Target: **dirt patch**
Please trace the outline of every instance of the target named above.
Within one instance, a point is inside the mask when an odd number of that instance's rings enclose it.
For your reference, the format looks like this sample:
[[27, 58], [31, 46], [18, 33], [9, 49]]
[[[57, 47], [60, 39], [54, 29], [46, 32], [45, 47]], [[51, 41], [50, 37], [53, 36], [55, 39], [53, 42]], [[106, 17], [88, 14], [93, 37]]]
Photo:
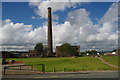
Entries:
[[15, 61], [15, 63], [13, 64], [23, 63], [23, 61]]
[[22, 61], [16, 61], [13, 63], [6, 63], [9, 64], [20, 64], [24, 62]]

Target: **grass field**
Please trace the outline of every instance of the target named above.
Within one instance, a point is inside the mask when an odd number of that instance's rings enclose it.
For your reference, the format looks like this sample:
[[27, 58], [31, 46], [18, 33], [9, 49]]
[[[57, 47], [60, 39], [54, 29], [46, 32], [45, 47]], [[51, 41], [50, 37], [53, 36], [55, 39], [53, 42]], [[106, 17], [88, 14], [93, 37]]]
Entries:
[[108, 56], [106, 57], [102, 57], [105, 61], [109, 63], [117, 66], [120, 66], [120, 65], [118, 65], [118, 56]]
[[[59, 58], [13, 58], [14, 60], [19, 61], [24, 61], [25, 64], [33, 65], [36, 64], [45, 64], [46, 72], [52, 72], [54, 67], [55, 69], [56, 67], [56, 71], [59, 72], [64, 70], [65, 67], [66, 69], [66, 71], [73, 71], [73, 67], [76, 71], [93, 70], [118, 70], [115, 68], [113, 68], [107, 65], [102, 63], [98, 58], [90, 57], [81, 57], [77, 58], [69, 57], [63, 57]], [[35, 66], [34, 68], [39, 69], [37, 70], [41, 70], [40, 66]], [[115, 61], [114, 59], [113, 62]]]

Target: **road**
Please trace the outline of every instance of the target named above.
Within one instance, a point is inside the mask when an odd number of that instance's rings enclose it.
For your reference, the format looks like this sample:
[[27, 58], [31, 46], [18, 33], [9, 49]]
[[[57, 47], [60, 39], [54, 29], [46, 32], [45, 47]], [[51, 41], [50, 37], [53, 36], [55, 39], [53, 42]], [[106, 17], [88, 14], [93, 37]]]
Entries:
[[100, 72], [96, 71], [87, 71], [85, 72], [71, 72], [67, 73], [69, 72], [63, 73], [49, 73], [41, 74], [43, 73], [31, 74], [25, 74], [27, 75], [23, 74], [25, 75], [19, 74], [12, 75], [14, 74], [11, 75], [9, 74], [1, 76], [4, 78], [118, 78], [118, 72], [116, 71], [98, 71]]

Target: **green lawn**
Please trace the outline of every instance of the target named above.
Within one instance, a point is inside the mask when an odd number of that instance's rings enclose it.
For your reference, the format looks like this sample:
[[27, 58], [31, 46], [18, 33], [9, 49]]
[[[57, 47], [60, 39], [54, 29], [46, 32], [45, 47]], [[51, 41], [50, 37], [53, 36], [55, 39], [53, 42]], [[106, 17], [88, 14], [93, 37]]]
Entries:
[[109, 63], [117, 66], [120, 66], [120, 65], [118, 65], [118, 56], [108, 56], [106, 57], [102, 57], [105, 61]]
[[[53, 67], [54, 69], [55, 67], [57, 72], [65, 70], [63, 69], [66, 68], [66, 71], [72, 71], [73, 69], [73, 67], [76, 71], [91, 70], [118, 70], [115, 68], [113, 68], [107, 65], [102, 63], [98, 58], [90, 57], [81, 57], [77, 58], [69, 57], [64, 57], [60, 58], [13, 58], [14, 60], [19, 61], [24, 61], [25, 64], [33, 65], [36, 64], [45, 64], [46, 72], [51, 72], [53, 71]], [[39, 70], [41, 69], [40, 66], [35, 66], [35, 68], [39, 69]]]

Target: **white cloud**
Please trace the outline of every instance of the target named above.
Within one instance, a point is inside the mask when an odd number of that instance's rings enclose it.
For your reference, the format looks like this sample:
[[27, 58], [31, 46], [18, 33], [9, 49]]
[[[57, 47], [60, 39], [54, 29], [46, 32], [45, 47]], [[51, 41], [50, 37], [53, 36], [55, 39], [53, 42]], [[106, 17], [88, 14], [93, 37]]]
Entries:
[[31, 19], [36, 19], [36, 17], [34, 16], [32, 16]]
[[[86, 11], [86, 9], [79, 9], [69, 12], [67, 18], [65, 22], [61, 24], [56, 23], [58, 22], [53, 22], [53, 44], [55, 49], [56, 45], [59, 45], [63, 43], [68, 42], [74, 44], [80, 44], [82, 50], [83, 49], [91, 49], [95, 48], [102, 49], [111, 49], [116, 47], [118, 38], [117, 36], [118, 36], [117, 26], [114, 25], [118, 23], [115, 23], [115, 20], [116, 21], [113, 16], [110, 16], [111, 15], [113, 15], [113, 12], [108, 12], [112, 10], [117, 8], [112, 6], [116, 4], [114, 3], [110, 8], [103, 18], [100, 20], [104, 20], [105, 21], [100, 23], [102, 23], [102, 25], [100, 24], [94, 25], [90, 18], [89, 19], [90, 12]], [[26, 25], [22, 23], [14, 23], [10, 20], [8, 19], [4, 21], [3, 22], [3, 27], [1, 28], [0, 29], [1, 30], [3, 31], [2, 36], [3, 44], [8, 44], [17, 45], [15, 44], [22, 45], [34, 43], [32, 46], [39, 42], [46, 44], [47, 42], [47, 22], [43, 23], [43, 26], [35, 29], [34, 28], [33, 30], [31, 25]], [[38, 7], [38, 12], [41, 17], [46, 18], [46, 14], [44, 10], [50, 5], [52, 5], [53, 11], [54, 12], [59, 10], [63, 10], [67, 7], [71, 7], [68, 3], [63, 4], [63, 7], [60, 7], [60, 5], [44, 2], [46, 3], [40, 3]], [[109, 14], [109, 18], [110, 19], [105, 18], [105, 16], [108, 16]], [[115, 16], [116, 17], [117, 13]], [[55, 18], [58, 19], [60, 18]], [[59, 5], [59, 9], [58, 7]]]
[[108, 10], [101, 20], [100, 20], [102, 24], [102, 26], [100, 26], [98, 33], [94, 34], [95, 35], [91, 35], [88, 37], [88, 41], [90, 41], [94, 39], [97, 40], [104, 40], [102, 41], [107, 40], [118, 40], [117, 35], [118, 37], [118, 27], [117, 23], [118, 19], [118, 3], [113, 3], [112, 5]]
[[111, 33], [113, 28], [115, 27], [109, 22], [106, 23], [104, 23], [102, 28], [100, 28], [99, 32], [102, 33]]
[[2, 39], [2, 44], [4, 45], [5, 44], [20, 45], [24, 45], [28, 43], [35, 43], [39, 41], [44, 43], [46, 41], [44, 37], [45, 36], [46, 36], [44, 32], [46, 32], [44, 30], [44, 26], [43, 28], [41, 27], [40, 27], [36, 29], [32, 30], [32, 25], [26, 25], [22, 23], [13, 23], [11, 20], [7, 19], [8, 20], [4, 20], [3, 23], [3, 27], [1, 28], [0, 29], [2, 32], [1, 41]]
[[39, 6], [40, 2], [42, 2], [42, 0], [30, 0], [29, 3], [30, 6]]
[[[79, 9], [68, 13], [68, 17], [67, 22], [66, 20], [64, 24], [60, 24], [56, 26], [58, 27], [52, 27], [57, 29], [54, 30], [55, 35], [56, 34], [58, 34], [53, 36], [55, 36], [55, 40], [53, 40], [57, 43], [62, 43], [67, 42], [72, 43], [76, 43], [81, 45], [81, 48], [88, 48], [88, 44], [90, 47], [92, 47], [92, 45], [96, 45], [95, 46], [96, 49], [98, 45], [100, 47], [98, 48], [103, 48], [105, 49], [110, 48], [108, 49], [117, 48], [117, 43], [116, 43], [118, 39], [118, 31], [117, 27], [118, 27], [116, 22], [117, 20], [116, 21], [112, 15], [110, 19], [109, 21], [105, 21], [102, 25], [100, 24], [94, 25], [90, 18], [89, 17], [89, 12], [88, 12], [84, 9]], [[113, 5], [116, 3], [113, 3], [113, 4], [110, 8], [107, 13], [108, 13], [112, 6], [112, 9], [116, 9], [116, 7], [113, 8]], [[107, 15], [111, 15], [113, 14], [113, 12], [106, 15], [105, 13], [106, 17]], [[90, 43], [91, 43], [90, 46], [89, 44]]]
[[[2, 20], [0, 18], [0, 40], [1, 38], [2, 36], [2, 29], [1, 31], [2, 25]], [[1, 40], [0, 41], [0, 45], [2, 45], [2, 40]]]
[[100, 23], [109, 22], [113, 22], [118, 20], [118, 3], [113, 3], [111, 7], [110, 7], [106, 13], [100, 21]]
[[[104, 45], [101, 47], [105, 47], [105, 46], [110, 48], [110, 47], [114, 46], [112, 45], [116, 46], [117, 49], [118, 42], [117, 44], [118, 40], [118, 24], [117, 26], [118, 22], [117, 24], [118, 18], [118, 11], [117, 13], [118, 9], [117, 5], [119, 5], [117, 3], [113, 3], [111, 7], [110, 7], [106, 13], [100, 21], [102, 25], [98, 25], [100, 26], [98, 32], [96, 34], [90, 35], [88, 36], [87, 41], [89, 42], [93, 42], [93, 41], [97, 44], [99, 40], [102, 45], [104, 41]], [[110, 46], [111, 44], [112, 46]]]
[[76, 10], [72, 12], [68, 13], [68, 19], [70, 22], [71, 26], [74, 26], [74, 29], [71, 30], [74, 30], [73, 33], [76, 32], [76, 35], [79, 35], [75, 37], [79, 39], [76, 39], [80, 42], [85, 42], [87, 37], [89, 36], [87, 35], [94, 34], [96, 33], [98, 29], [98, 25], [93, 25], [93, 24], [89, 17], [89, 12], [88, 12], [84, 9], [79, 9], [77, 10]]
[[8, 19], [4, 21], [3, 22], [3, 27], [1, 28], [2, 32], [2, 36], [1, 41], [2, 39], [2, 44], [7, 44], [5, 43], [10, 44], [16, 43], [14, 44], [20, 44], [26, 41], [25, 37], [24, 39], [25, 33], [26, 33], [31, 30], [31, 25], [24, 25], [23, 23], [19, 23], [13, 24], [15, 23], [11, 22], [12, 21]]
[[119, 0], [71, 0], [71, 2], [119, 2]]
[[[41, 18], [47, 18], [47, 9], [48, 7], [52, 7], [52, 13], [56, 12], [56, 11], [61, 10], [61, 11], [65, 10], [66, 8], [75, 7], [77, 3], [78, 4], [78, 3], [60, 2], [58, 3], [58, 2], [43, 1], [43, 2], [30, 2], [29, 4], [30, 4], [30, 6], [36, 6], [38, 8], [36, 9], [36, 14], [39, 15]], [[54, 16], [57, 16], [57, 15], [53, 14]], [[61, 6], [61, 5], [63, 5]], [[80, 3], [79, 4], [80, 4]]]
[[115, 34], [111, 34], [108, 39], [109, 40], [118, 40], [118, 34], [117, 33]]
[[[119, 2], [119, 0], [30, 0], [30, 2], [39, 2], [45, 1], [54, 2]], [[37, 4], [38, 3], [36, 3], [36, 4]]]

